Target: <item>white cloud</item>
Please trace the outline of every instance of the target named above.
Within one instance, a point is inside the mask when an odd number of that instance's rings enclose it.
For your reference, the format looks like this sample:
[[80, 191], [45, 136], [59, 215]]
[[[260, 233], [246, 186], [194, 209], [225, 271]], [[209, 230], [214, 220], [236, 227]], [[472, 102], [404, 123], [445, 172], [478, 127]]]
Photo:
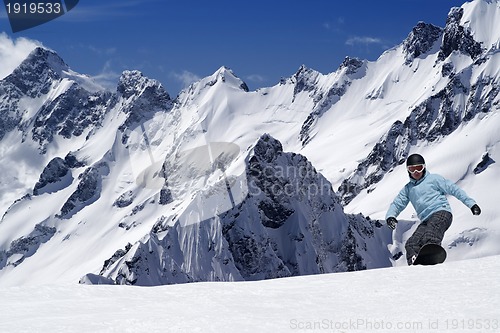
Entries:
[[253, 82], [260, 83], [264, 82], [266, 79], [266, 78], [258, 74], [254, 74], [246, 76], [246, 80]]
[[87, 48], [91, 51], [98, 55], [103, 55], [108, 56], [116, 54], [117, 49], [115, 47], [103, 48], [99, 48], [92, 45], [88, 45]]
[[381, 44], [384, 42], [380, 39], [378, 38], [363, 36], [365, 37], [356, 36], [348, 39], [344, 44], [352, 46], [357, 45], [364, 45], [377, 44]]
[[6, 33], [0, 33], [0, 80], [11, 74], [13, 70], [21, 64], [21, 63], [29, 54], [32, 51], [37, 47], [42, 46], [40, 42], [23, 38], [18, 38], [14, 40], [9, 37]]
[[112, 90], [116, 88], [121, 73], [116, 72], [112, 69], [112, 65], [111, 61], [107, 61], [104, 65], [104, 66], [100, 73], [94, 76], [92, 76], [92, 79], [98, 84], [109, 90]]
[[200, 80], [201, 78], [197, 75], [188, 71], [185, 70], [181, 72], [183, 73], [174, 73], [176, 72], [171, 73], [171, 76], [175, 79], [183, 84], [183, 87], [186, 87], [195, 82]]

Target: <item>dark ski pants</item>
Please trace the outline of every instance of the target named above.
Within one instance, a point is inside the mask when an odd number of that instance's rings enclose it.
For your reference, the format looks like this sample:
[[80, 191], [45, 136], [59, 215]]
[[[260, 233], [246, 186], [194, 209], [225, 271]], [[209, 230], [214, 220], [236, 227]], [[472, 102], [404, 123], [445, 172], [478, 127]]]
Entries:
[[411, 265], [413, 256], [417, 254], [422, 246], [428, 243], [441, 245], [442, 240], [445, 232], [450, 226], [452, 221], [452, 214], [447, 211], [438, 211], [430, 216], [429, 218], [421, 223], [407, 241], [405, 246], [406, 250], [406, 256], [408, 264]]

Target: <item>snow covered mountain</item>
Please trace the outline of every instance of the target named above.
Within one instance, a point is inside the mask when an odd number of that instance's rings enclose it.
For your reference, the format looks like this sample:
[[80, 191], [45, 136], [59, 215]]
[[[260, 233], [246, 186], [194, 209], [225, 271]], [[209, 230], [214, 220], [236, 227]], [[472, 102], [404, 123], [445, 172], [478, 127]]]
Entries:
[[39, 46], [0, 83], [0, 284], [58, 282], [111, 283], [146, 285], [213, 280], [236, 281], [365, 269], [404, 264], [402, 245], [414, 227], [411, 207], [403, 212], [397, 231], [393, 234], [378, 221], [408, 177], [402, 164], [409, 153], [421, 152], [426, 158], [429, 169], [455, 181], [483, 207], [483, 215], [475, 218], [457, 201], [451, 201], [456, 218], [444, 241], [450, 260], [500, 254], [500, 209], [496, 203], [499, 192], [499, 135], [500, 1], [476, 0], [450, 10], [445, 28], [419, 22], [403, 42], [371, 62], [347, 57], [337, 70], [325, 75], [305, 66], [274, 86], [251, 91], [230, 69], [224, 67], [188, 87], [173, 100], [159, 82], [147, 78], [137, 71], [124, 71], [114, 92], [106, 91], [84, 75], [73, 72], [55, 52]]

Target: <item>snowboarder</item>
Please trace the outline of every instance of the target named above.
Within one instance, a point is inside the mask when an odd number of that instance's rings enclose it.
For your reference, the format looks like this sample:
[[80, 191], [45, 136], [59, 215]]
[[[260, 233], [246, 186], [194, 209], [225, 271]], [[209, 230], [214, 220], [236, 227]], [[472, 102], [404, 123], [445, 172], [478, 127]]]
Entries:
[[465, 205], [471, 209], [473, 215], [480, 215], [481, 209], [472, 198], [471, 198], [453, 182], [437, 174], [432, 174], [427, 172], [424, 158], [418, 154], [412, 154], [407, 158], [406, 165], [410, 180], [399, 193], [391, 204], [386, 215], [386, 220], [388, 227], [394, 230], [398, 222], [396, 218], [407, 205], [411, 202], [421, 223], [407, 241], [405, 245], [407, 262], [411, 265], [422, 246], [428, 243], [441, 245], [442, 240], [445, 232], [450, 226], [452, 221], [452, 214], [450, 205], [445, 195], [453, 195]]

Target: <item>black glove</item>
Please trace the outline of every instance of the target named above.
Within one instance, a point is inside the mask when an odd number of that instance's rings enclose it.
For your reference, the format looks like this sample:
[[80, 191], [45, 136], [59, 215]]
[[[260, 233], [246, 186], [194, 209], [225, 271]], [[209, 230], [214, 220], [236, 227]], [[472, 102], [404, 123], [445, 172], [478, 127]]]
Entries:
[[476, 204], [474, 204], [471, 208], [472, 214], [475, 215], [479, 215], [481, 214], [481, 210], [480, 207]]
[[393, 230], [395, 229], [398, 222], [396, 218], [392, 217], [388, 217], [390, 218], [387, 218], [386, 222], [388, 227]]

